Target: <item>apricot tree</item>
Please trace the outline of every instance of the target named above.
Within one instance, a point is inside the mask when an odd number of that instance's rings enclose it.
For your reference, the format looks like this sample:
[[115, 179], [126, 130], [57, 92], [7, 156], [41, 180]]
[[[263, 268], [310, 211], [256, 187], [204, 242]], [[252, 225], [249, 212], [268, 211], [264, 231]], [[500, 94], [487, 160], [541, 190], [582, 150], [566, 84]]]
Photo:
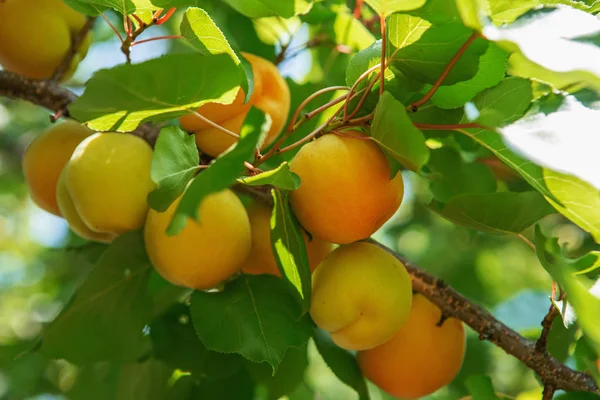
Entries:
[[[51, 111], [52, 126], [38, 135], [22, 154], [22, 169], [32, 200], [41, 208], [65, 219], [74, 235], [63, 252], [77, 254], [94, 264], [81, 272], [69, 301], [10, 361], [34, 357], [42, 363], [63, 360], [77, 375], [51, 390], [74, 399], [238, 399], [315, 398], [314, 388], [305, 382], [309, 342], [339, 380], [351, 388], [360, 400], [376, 396], [499, 399], [498, 392], [521, 396], [527, 385], [512, 388], [475, 361], [482, 340], [497, 346], [535, 374], [535, 391], [541, 399], [600, 399], [600, 297], [598, 289], [600, 258], [600, 170], [594, 161], [600, 145], [596, 128], [600, 123], [600, 50], [598, 46], [600, 2], [577, 0], [205, 0], [29, 0], [0, 0], [0, 97], [28, 101]], [[494, 239], [524, 247], [544, 278], [543, 311], [532, 332], [498, 320], [473, 293], [470, 277], [502, 275], [502, 266], [485, 264], [477, 270], [458, 255]], [[101, 27], [119, 37], [122, 64], [94, 71], [90, 79], [77, 83], [76, 68], [99, 40]], [[160, 40], [170, 44], [164, 56], [133, 63], [138, 46], [154, 46]], [[578, 233], [579, 244], [569, 247], [556, 231], [558, 224]], [[434, 240], [398, 235], [426, 225]], [[462, 234], [471, 239], [438, 252], [435, 246]], [[523, 269], [508, 278], [530, 284]], [[401, 243], [424, 244], [418, 256]], [[440, 226], [454, 229], [452, 234], [435, 236]], [[80, 96], [68, 85], [83, 85]], [[454, 275], [443, 271], [452, 263]], [[20, 397], [10, 386], [8, 396]]]

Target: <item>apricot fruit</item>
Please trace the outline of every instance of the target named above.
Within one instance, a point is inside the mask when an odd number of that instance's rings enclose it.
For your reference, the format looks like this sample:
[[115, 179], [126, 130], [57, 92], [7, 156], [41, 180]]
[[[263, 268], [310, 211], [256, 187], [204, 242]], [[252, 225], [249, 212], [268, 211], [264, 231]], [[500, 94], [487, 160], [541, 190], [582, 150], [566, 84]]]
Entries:
[[336, 249], [325, 258], [313, 273], [311, 306], [310, 311], [311, 317], [319, 327], [329, 332], [332, 339], [338, 346], [350, 350], [359, 350], [372, 348], [389, 340], [405, 323], [409, 315], [412, 299], [412, 289], [410, 277], [404, 265], [396, 258], [374, 244], [362, 242], [356, 242]]
[[251, 241], [251, 229], [247, 213], [242, 203], [232, 191], [227, 189], [207, 196], [199, 205], [198, 213], [199, 217], [198, 221], [189, 218], [185, 227], [175, 236], [167, 236], [166, 230], [172, 219], [180, 199], [176, 200], [163, 214], [150, 208], [144, 230], [146, 249], [153, 266], [160, 275], [173, 284], [200, 290], [213, 288], [240, 270], [241, 266], [250, 253]]
[[390, 180], [390, 166], [383, 153], [376, 144], [360, 134], [351, 134], [355, 137], [344, 137], [333, 134], [326, 134], [302, 147], [291, 162], [291, 170], [300, 176], [302, 182], [300, 188], [290, 192], [290, 204], [299, 221], [311, 234], [333, 243], [344, 244], [367, 238], [377, 231], [399, 208], [404, 193], [403, 179], [400, 173]]
[[[85, 16], [68, 7], [62, 0], [5, 0], [0, 2], [0, 15], [4, 16], [0, 25], [0, 64], [5, 70], [14, 72], [35, 79], [46, 79], [51, 77], [70, 49], [73, 37], [79, 33], [86, 21]], [[70, 68], [62, 79], [67, 79], [74, 71], [80, 60], [84, 58], [88, 50], [91, 37], [89, 33], [74, 59]]]
[[90, 230], [118, 235], [125, 232], [140, 229], [143, 225], [148, 211], [147, 196], [155, 187], [150, 176], [150, 170], [153, 151], [147, 142], [134, 135], [118, 133], [96, 133], [83, 140], [77, 147], [65, 168], [65, 184], [73, 204], [80, 218]]
[[117, 235], [110, 233], [94, 231], [88, 227], [79, 215], [68, 191], [65, 181], [66, 169], [63, 169], [57, 184], [56, 190], [58, 206], [63, 217], [67, 222], [72, 231], [84, 239], [105, 243], [110, 243]]
[[[250, 62], [254, 77], [254, 90], [249, 101], [244, 103], [245, 96], [244, 91], [240, 88], [233, 103], [229, 104], [209, 103], [202, 106], [197, 110], [199, 114], [213, 122], [235, 133], [239, 134], [247, 114], [252, 105], [270, 116], [272, 123], [264, 143], [263, 147], [267, 146], [272, 143], [283, 129], [289, 112], [291, 99], [288, 85], [273, 63], [260, 57], [246, 53], [242, 53], [243, 57]], [[236, 142], [234, 138], [207, 123], [193, 114], [186, 114], [179, 119], [181, 125], [184, 130], [194, 133], [198, 148], [203, 152], [213, 157], [217, 156]]]
[[[247, 274], [269, 274], [277, 276], [281, 276], [272, 248], [270, 236], [270, 226], [271, 210], [265, 205], [255, 202], [248, 207], [248, 214], [251, 227], [252, 241], [250, 255], [244, 263], [241, 270]], [[332, 251], [333, 245], [330, 243], [315, 237], [311, 239], [304, 233], [304, 237], [311, 273], [315, 269], [322, 260]]]
[[79, 143], [87, 137], [94, 133], [86, 127], [74, 121], [69, 120], [64, 122], [55, 124], [37, 136], [29, 145], [24, 152], [22, 165], [25, 179], [34, 202], [41, 208], [50, 213], [61, 216], [56, 197], [57, 185], [61, 172]]
[[461, 321], [453, 318], [445, 319], [440, 325], [442, 314], [440, 309], [420, 294], [414, 294], [409, 319], [390, 340], [374, 348], [359, 352], [357, 357], [359, 365], [364, 375], [375, 384], [390, 395], [404, 399], [417, 399], [428, 395], [449, 384], [458, 373], [462, 365], [465, 351], [465, 332]]

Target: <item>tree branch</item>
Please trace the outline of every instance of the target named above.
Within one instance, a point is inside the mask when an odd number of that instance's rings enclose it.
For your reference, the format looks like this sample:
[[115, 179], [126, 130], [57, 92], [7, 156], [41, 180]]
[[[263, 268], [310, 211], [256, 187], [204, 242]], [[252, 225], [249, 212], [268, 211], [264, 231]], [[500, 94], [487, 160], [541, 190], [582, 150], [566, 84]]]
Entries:
[[73, 59], [79, 50], [85, 39], [88, 34], [93, 27], [96, 17], [87, 17], [85, 23], [82, 28], [77, 35], [72, 38], [72, 42], [69, 51], [65, 56], [61, 63], [57, 68], [52, 76], [51, 80], [56, 81], [60, 81], [63, 77], [66, 72], [70, 69]]
[[[422, 294], [440, 308], [443, 315], [461, 320], [479, 334], [480, 339], [489, 341], [521, 361], [529, 368], [538, 374], [546, 386], [546, 393], [557, 390], [592, 392], [600, 395], [600, 390], [592, 377], [582, 372], [576, 371], [561, 363], [546, 352], [537, 352], [535, 343], [523, 337], [499, 321], [485, 309], [464, 297], [438, 278], [433, 276], [387, 247], [371, 239], [365, 240], [380, 247], [401, 261], [406, 267], [411, 276], [414, 289]], [[76, 98], [74, 94], [51, 81], [39, 81], [27, 79], [6, 71], [0, 71], [0, 96], [26, 100], [54, 111], [63, 109]], [[269, 204], [272, 200], [268, 192], [260, 188], [249, 188], [244, 185], [236, 185], [235, 189], [241, 191]], [[148, 140], [148, 133], [156, 134], [157, 130], [150, 125], [144, 124], [133, 133]]]

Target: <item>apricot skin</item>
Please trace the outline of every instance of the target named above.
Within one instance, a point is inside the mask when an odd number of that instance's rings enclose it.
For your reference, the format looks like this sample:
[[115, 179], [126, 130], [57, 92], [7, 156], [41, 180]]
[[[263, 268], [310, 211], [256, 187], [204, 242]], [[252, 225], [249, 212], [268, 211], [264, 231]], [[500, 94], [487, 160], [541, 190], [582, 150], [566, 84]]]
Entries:
[[118, 234], [138, 229], [143, 226], [148, 211], [147, 196], [155, 186], [150, 177], [150, 169], [153, 152], [150, 146], [142, 139], [133, 135], [118, 133], [96, 133], [79, 144], [65, 167], [65, 182], [72, 201], [80, 217], [90, 229], [94, 231]]
[[416, 294], [413, 298], [409, 319], [390, 340], [375, 348], [359, 352], [357, 357], [359, 365], [364, 375], [376, 385], [391, 395], [403, 399], [416, 399], [424, 397], [449, 384], [459, 372], [463, 361], [465, 350], [465, 338], [464, 327], [459, 320], [452, 318], [446, 319], [441, 326], [437, 326], [441, 318], [441, 310], [420, 294]]
[[[4, 18], [0, 24], [0, 63], [5, 70], [14, 72], [35, 79], [46, 79], [51, 77], [69, 50], [72, 37], [78, 33], [85, 23], [85, 16], [71, 9], [60, 0], [6, 0], [0, 3], [0, 15], [11, 16]], [[70, 73], [74, 72], [76, 65], [87, 53], [88, 46], [82, 46], [70, 69]], [[68, 78], [69, 72], [63, 78]]]
[[[246, 116], [252, 105], [271, 117], [272, 123], [263, 147], [267, 146], [273, 142], [277, 136], [283, 129], [289, 112], [291, 99], [289, 87], [273, 63], [260, 57], [246, 53], [241, 54], [251, 63], [254, 79], [254, 89], [250, 100], [244, 104], [245, 94], [241, 88], [232, 104], [209, 103], [200, 107], [197, 112], [211, 121], [239, 135]], [[210, 125], [192, 114], [182, 116], [179, 120], [182, 127], [186, 131], [195, 133], [196, 142], [200, 150], [214, 158], [235, 143], [235, 139]]]
[[390, 339], [407, 320], [411, 308], [412, 290], [410, 278], [403, 264], [390, 254], [373, 244], [362, 242], [358, 242], [342, 246], [330, 253], [314, 272], [310, 314], [315, 323], [321, 328], [330, 332], [331, 338], [338, 346], [350, 350], [368, 349], [379, 345]]
[[354, 138], [343, 137], [333, 134], [327, 134], [303, 146], [291, 162], [291, 170], [300, 176], [302, 182], [300, 188], [290, 193], [290, 203], [295, 214], [301, 223], [311, 234], [333, 243], [344, 244], [367, 238], [377, 231], [398, 209], [403, 197], [403, 181], [400, 172], [391, 181], [389, 165], [383, 153], [375, 143], [358, 135]]
[[151, 209], [148, 214], [144, 232], [146, 249], [152, 264], [158, 273], [173, 284], [200, 290], [213, 288], [238, 271], [250, 252], [251, 241], [250, 224], [244, 206], [232, 191], [226, 190], [207, 196], [199, 206], [199, 221], [188, 219], [186, 226], [176, 236], [167, 236], [166, 230], [179, 203], [179, 199], [171, 205], [165, 213], [159, 213]]
[[[248, 209], [248, 214], [250, 222], [252, 235], [252, 245], [250, 255], [244, 263], [242, 267], [242, 272], [249, 274], [269, 274], [281, 277], [270, 242], [270, 224], [271, 210], [262, 204], [254, 203]], [[319, 263], [332, 251], [333, 245], [330, 243], [316, 237], [309, 240], [308, 236], [304, 233], [304, 238], [311, 272], [315, 270]]]
[[79, 215], [72, 200], [65, 182], [66, 169], [63, 169], [63, 173], [61, 174], [56, 187], [57, 202], [61, 213], [69, 225], [71, 230], [81, 237], [88, 240], [104, 243], [109, 243], [117, 236], [114, 234], [94, 231], [88, 227]]
[[93, 132], [84, 126], [74, 121], [66, 121], [54, 125], [37, 136], [30, 144], [24, 152], [22, 165], [25, 178], [32, 198], [39, 207], [50, 213], [61, 216], [56, 197], [57, 185], [62, 170], [81, 141], [90, 136]]

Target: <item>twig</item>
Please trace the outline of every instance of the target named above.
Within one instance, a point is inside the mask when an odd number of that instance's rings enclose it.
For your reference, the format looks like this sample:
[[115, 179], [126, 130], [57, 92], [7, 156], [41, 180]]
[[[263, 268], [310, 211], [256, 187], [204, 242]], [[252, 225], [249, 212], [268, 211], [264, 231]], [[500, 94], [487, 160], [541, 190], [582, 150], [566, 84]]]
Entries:
[[195, 116], [211, 126], [221, 131], [222, 132], [227, 134], [235, 139], [239, 139], [239, 135], [229, 130], [214, 122], [195, 111], [190, 112]]
[[426, 103], [435, 93], [441, 85], [449, 73], [469, 46], [473, 41], [481, 36], [478, 32], [472, 34], [456, 53], [445, 68], [432, 87], [421, 99], [409, 105], [408, 109], [416, 112], [420, 106]]
[[[290, 120], [288, 128], [288, 132], [293, 132], [297, 128], [296, 123], [299, 115], [306, 105], [316, 98], [322, 94], [333, 91], [342, 90], [349, 90], [348, 86], [334, 86], [321, 89], [315, 92], [306, 98], [296, 109]], [[334, 100], [334, 102], [326, 103], [331, 106], [338, 103], [337, 99]], [[343, 100], [346, 96], [344, 95], [341, 99]], [[308, 117], [304, 118], [303, 116], [304, 120], [308, 120]]]
[[543, 391], [543, 395], [542, 400], [551, 400], [553, 397], [556, 390], [553, 385], [545, 384], [544, 387]]
[[547, 313], [543, 319], [541, 324], [542, 326], [542, 331], [537, 341], [536, 340], [535, 348], [538, 353], [544, 353], [547, 348], [547, 342], [554, 318], [556, 317], [558, 313], [556, 308], [553, 302], [552, 302], [549, 309]]
[[354, 18], [359, 19], [360, 19], [361, 14], [364, 0], [356, 0], [356, 3], [354, 8], [353, 13]]
[[[546, 352], [537, 352], [535, 343], [525, 338], [503, 324], [487, 311], [461, 295], [441, 280], [415, 265], [385, 246], [369, 238], [368, 241], [379, 246], [403, 262], [412, 278], [413, 289], [422, 294], [441, 309], [443, 315], [461, 320], [479, 334], [480, 338], [489, 341], [521, 361], [529, 368], [538, 374], [548, 388], [545, 392], [550, 393], [554, 390], [579, 391], [600, 394], [600, 390], [592, 377], [583, 372], [573, 370], [560, 362]], [[52, 82], [30, 80], [5, 71], [0, 71], [0, 95], [16, 99], [23, 99], [55, 111], [62, 109], [70, 102], [76, 98], [74, 94]], [[261, 188], [250, 188], [244, 185], [236, 185], [234, 189], [243, 191], [266, 203], [272, 203], [270, 196]]]
[[86, 21], [81, 29], [72, 39], [71, 46], [68, 52], [52, 75], [51, 80], [56, 81], [60, 81], [64, 76], [71, 66], [72, 61], [75, 56], [79, 50], [85, 39], [88, 34], [93, 27], [95, 21], [95, 17], [87, 17]]

